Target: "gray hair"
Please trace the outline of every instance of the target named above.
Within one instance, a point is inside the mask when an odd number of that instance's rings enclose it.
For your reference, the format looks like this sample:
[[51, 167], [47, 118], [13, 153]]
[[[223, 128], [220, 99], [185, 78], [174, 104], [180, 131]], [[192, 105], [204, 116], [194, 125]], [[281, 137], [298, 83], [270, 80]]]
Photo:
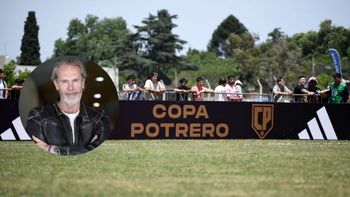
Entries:
[[80, 68], [82, 78], [85, 79], [87, 77], [87, 73], [84, 65], [79, 59], [75, 58], [64, 58], [56, 63], [52, 72], [51, 79], [53, 80], [57, 80], [58, 76], [57, 75], [57, 70], [63, 65], [71, 65], [76, 66]]

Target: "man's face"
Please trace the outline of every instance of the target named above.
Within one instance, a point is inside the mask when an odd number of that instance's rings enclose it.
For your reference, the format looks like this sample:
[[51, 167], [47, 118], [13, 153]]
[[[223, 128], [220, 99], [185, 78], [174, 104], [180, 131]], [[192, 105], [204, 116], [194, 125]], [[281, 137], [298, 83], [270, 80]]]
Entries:
[[285, 80], [283, 79], [281, 79], [278, 83], [279, 86], [284, 86], [285, 84]]
[[341, 83], [342, 79], [341, 77], [336, 77], [335, 75], [334, 80], [334, 82], [339, 85]]
[[306, 78], [303, 77], [299, 79], [299, 84], [303, 85], [304, 87], [306, 83]]
[[72, 106], [80, 102], [85, 81], [86, 80], [82, 77], [80, 68], [78, 66], [70, 65], [61, 65], [57, 71], [57, 76], [58, 76], [57, 80], [53, 80], [57, 91], [59, 92], [61, 100], [62, 101], [68, 106]]
[[235, 81], [234, 80], [233, 78], [228, 78], [228, 83], [231, 85], [233, 85]]
[[135, 82], [135, 80], [134, 79], [130, 79], [126, 82], [129, 84], [133, 85]]
[[204, 81], [203, 80], [199, 80], [197, 83], [198, 88], [199, 87], [202, 87], [204, 85]]

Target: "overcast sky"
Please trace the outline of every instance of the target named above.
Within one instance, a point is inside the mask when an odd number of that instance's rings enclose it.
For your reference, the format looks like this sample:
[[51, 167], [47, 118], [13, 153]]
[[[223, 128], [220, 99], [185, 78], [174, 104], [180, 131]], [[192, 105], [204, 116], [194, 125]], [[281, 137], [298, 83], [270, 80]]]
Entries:
[[0, 54], [5, 54], [14, 59], [16, 57], [20, 55], [20, 49], [21, 41], [24, 31], [24, 23], [29, 11], [35, 11], [37, 22], [40, 28], [39, 33], [41, 60], [44, 61], [53, 54], [54, 41], [60, 38], [66, 39], [68, 23], [73, 18], [78, 18], [84, 20], [87, 14], [92, 14], [97, 16], [101, 19], [107, 17], [121, 17], [127, 21], [128, 27], [134, 33], [133, 25], [141, 25], [141, 20], [145, 18], [150, 14], [156, 14], [159, 9], [166, 9], [173, 15], [178, 15], [178, 19], [172, 21], [179, 26], [174, 29], [174, 33], [178, 34], [180, 38], [188, 42], [185, 46], [185, 53], [189, 47], [194, 49], [205, 50], [213, 32], [217, 27], [227, 16], [231, 14], [238, 18], [248, 29], [250, 32], [259, 34], [261, 41], [265, 41], [268, 33], [277, 27], [281, 28], [283, 32], [290, 36], [296, 33], [319, 29], [319, 24], [326, 19], [331, 19], [334, 25], [350, 28], [350, 0], [330, 0], [326, 1], [314, 0], [290, 0], [286, 1], [280, 0], [170, 0], [0, 0]]

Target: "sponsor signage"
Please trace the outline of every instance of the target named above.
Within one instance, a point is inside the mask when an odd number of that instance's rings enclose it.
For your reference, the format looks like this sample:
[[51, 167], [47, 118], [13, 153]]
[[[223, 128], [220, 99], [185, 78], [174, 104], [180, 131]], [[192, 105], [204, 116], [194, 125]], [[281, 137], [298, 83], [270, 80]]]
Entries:
[[[119, 101], [119, 113], [118, 120], [115, 124], [117, 126], [108, 139], [299, 139], [322, 140], [350, 140], [350, 134], [347, 123], [350, 116], [350, 104], [322, 104], [300, 103], [264, 103], [242, 102], [191, 102], [159, 101], [155, 102], [151, 101]], [[0, 136], [1, 140], [28, 140], [29, 138], [19, 120], [18, 109], [16, 101], [0, 100], [0, 106], [4, 113], [0, 113], [1, 122], [0, 126]]]
[[273, 129], [274, 123], [274, 104], [253, 104], [252, 107], [252, 119], [251, 124], [253, 129], [260, 138], [265, 138], [268, 133]]

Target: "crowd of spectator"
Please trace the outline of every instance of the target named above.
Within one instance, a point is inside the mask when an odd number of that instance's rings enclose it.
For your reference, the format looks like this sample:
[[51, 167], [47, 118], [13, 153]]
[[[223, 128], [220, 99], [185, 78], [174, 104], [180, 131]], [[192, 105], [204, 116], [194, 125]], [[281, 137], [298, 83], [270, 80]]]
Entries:
[[[166, 100], [166, 94], [175, 94], [174, 100], [179, 101], [204, 101], [207, 94], [214, 95], [211, 100], [218, 101], [222, 101], [239, 102], [248, 100], [248, 99], [243, 98], [249, 94], [242, 92], [242, 82], [231, 75], [226, 77], [222, 77], [218, 80], [218, 84], [214, 90], [205, 86], [204, 80], [202, 77], [198, 77], [194, 86], [190, 87], [188, 85], [188, 80], [184, 78], [179, 79], [179, 84], [175, 89], [167, 90], [165, 85], [162, 80], [160, 80], [157, 73], [153, 72], [145, 82], [143, 86], [136, 85], [136, 77], [132, 75], [128, 76], [125, 84], [122, 85], [121, 100]], [[312, 76], [308, 78], [304, 76], [300, 76], [293, 91], [286, 86], [284, 78], [278, 78], [275, 85], [272, 90], [271, 98], [263, 101], [280, 102], [309, 103], [350, 103], [350, 98], [349, 94], [350, 90], [350, 81], [345, 81], [339, 73], [333, 75], [333, 80], [328, 87], [322, 90], [318, 86], [318, 81], [316, 77]], [[2, 69], [0, 69], [0, 99], [18, 99], [20, 95], [20, 92], [23, 87], [23, 80], [17, 79], [16, 80], [14, 85], [9, 88], [6, 82], [4, 73]]]
[[18, 78], [15, 80], [15, 84], [10, 87], [8, 87], [7, 83], [5, 80], [5, 75], [2, 69], [0, 69], [0, 99], [19, 99], [20, 93], [20, 92], [23, 87], [24, 80]]
[[[146, 82], [143, 88], [139, 86], [135, 85], [135, 76], [129, 76], [122, 89], [122, 98], [125, 100], [165, 100], [165, 94], [175, 94], [175, 100], [180, 101], [186, 101], [190, 100], [195, 101], [203, 101], [208, 93], [214, 96], [214, 101], [225, 101], [238, 102], [245, 101], [244, 97], [248, 93], [243, 93], [242, 88], [243, 83], [231, 75], [219, 79], [217, 85], [214, 90], [205, 86], [204, 79], [201, 77], [197, 77], [195, 86], [189, 87], [188, 84], [188, 80], [184, 78], [179, 79], [179, 85], [173, 90], [166, 89], [166, 87], [162, 81], [158, 79], [158, 73], [153, 73]], [[346, 103], [350, 102], [349, 91], [350, 93], [350, 82], [342, 79], [341, 74], [338, 73], [334, 75], [334, 80], [326, 89], [322, 90], [317, 86], [318, 82], [317, 78], [312, 76], [308, 78], [304, 76], [299, 77], [295, 87], [292, 92], [287, 86], [286, 87], [284, 78], [278, 78], [275, 85], [272, 90], [272, 97], [267, 101], [278, 102], [311, 103]]]

